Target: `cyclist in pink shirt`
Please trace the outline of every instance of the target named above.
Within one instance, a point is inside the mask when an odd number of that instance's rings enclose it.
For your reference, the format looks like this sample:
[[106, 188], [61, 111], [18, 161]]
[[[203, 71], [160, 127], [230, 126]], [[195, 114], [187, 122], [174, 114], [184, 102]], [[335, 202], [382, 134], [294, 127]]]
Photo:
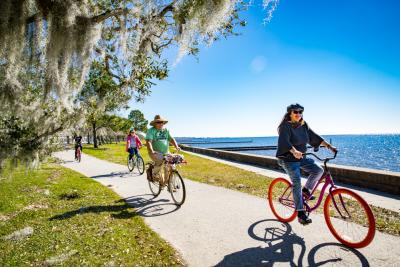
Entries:
[[142, 144], [138, 136], [136, 135], [135, 130], [134, 128], [131, 128], [127, 137], [126, 142], [126, 151], [129, 152], [129, 160], [132, 159], [133, 155], [139, 156], [139, 150], [142, 146]]

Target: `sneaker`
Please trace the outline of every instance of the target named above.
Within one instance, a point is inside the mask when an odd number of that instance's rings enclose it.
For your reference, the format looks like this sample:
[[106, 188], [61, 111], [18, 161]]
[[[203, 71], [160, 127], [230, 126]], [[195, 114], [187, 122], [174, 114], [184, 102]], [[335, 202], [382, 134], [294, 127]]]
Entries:
[[298, 211], [298, 220], [300, 224], [305, 225], [312, 223], [312, 220], [308, 217], [304, 211]]
[[310, 191], [306, 188], [303, 188], [302, 190], [303, 194], [307, 200], [314, 200], [315, 198], [315, 196], [311, 195]]

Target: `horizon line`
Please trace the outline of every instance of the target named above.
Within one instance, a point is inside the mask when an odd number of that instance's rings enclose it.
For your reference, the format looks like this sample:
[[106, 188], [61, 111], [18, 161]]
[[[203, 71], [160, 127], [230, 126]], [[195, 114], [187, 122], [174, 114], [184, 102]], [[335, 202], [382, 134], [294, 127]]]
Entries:
[[[278, 137], [278, 135], [263, 135], [261, 136], [175, 136], [175, 138], [252, 138], [271, 137]], [[355, 133], [335, 134], [321, 134], [321, 136], [340, 136], [349, 135], [347, 136], [356, 135], [400, 135], [400, 132], [396, 133]]]

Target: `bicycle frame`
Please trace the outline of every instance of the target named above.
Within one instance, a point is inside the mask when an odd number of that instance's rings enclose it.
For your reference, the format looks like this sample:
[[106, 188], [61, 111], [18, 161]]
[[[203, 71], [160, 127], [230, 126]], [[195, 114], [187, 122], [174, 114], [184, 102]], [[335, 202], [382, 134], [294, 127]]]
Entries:
[[[303, 155], [312, 155], [318, 159], [324, 162], [324, 172], [319, 180], [312, 190], [311, 195], [315, 193], [321, 183], [325, 180], [324, 184], [321, 190], [317, 201], [315, 205], [311, 206], [307, 203], [308, 199], [303, 196], [303, 204], [305, 207], [307, 212], [311, 213], [313, 211], [319, 208], [322, 203], [326, 191], [329, 185], [330, 186], [328, 190], [330, 195], [333, 190], [337, 188], [326, 164], [330, 160], [336, 158], [336, 152], [334, 156], [335, 157], [323, 159], [312, 153], [307, 153]], [[293, 200], [289, 198], [290, 193], [288, 197], [280, 197], [279, 199], [282, 204], [290, 207], [291, 208], [296, 208]], [[334, 206], [339, 212], [343, 216], [340, 212], [338, 208], [335, 200], [333, 199]], [[282, 196], [284, 196], [289, 188], [288, 188], [283, 192]], [[341, 201], [343, 205], [343, 200], [340, 198]]]
[[169, 183], [170, 178], [171, 179], [173, 172], [177, 170], [177, 166], [181, 164], [185, 164], [188, 162], [185, 160], [181, 161], [183, 162], [177, 163], [172, 163], [168, 162], [164, 157], [163, 161], [163, 165], [162, 168], [166, 168], [167, 170], [167, 174], [168, 174], [163, 184], [163, 186], [164, 186]]
[[[325, 192], [328, 186], [330, 186], [328, 190], [329, 190], [329, 194], [331, 194], [332, 190], [338, 187], [335, 186], [335, 185], [331, 175], [328, 170], [324, 172], [324, 173], [314, 188], [311, 193], [311, 196], [316, 191], [318, 187], [322, 182], [325, 178], [325, 180], [324, 184], [321, 190], [317, 201], [313, 207], [312, 207], [307, 203], [307, 199], [303, 196], [303, 203], [305, 207], [307, 212], [311, 212], [317, 209], [321, 204], [323, 200]], [[334, 204], [337, 209], [335, 201], [334, 203]]]

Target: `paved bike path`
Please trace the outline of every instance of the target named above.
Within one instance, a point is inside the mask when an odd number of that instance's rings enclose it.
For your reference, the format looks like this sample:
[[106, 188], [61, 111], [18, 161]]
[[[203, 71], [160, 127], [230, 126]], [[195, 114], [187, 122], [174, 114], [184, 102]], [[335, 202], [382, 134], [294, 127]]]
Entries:
[[[360, 187], [342, 183], [335, 181], [335, 184], [342, 187], [348, 188], [356, 192], [360, 195], [370, 204], [379, 207], [398, 212], [400, 212], [400, 196], [379, 191]], [[241, 163], [204, 155], [187, 151], [185, 153], [219, 162], [225, 164], [256, 173], [271, 178], [284, 177], [290, 180], [287, 174], [279, 171], [269, 169], [251, 165], [243, 163]], [[306, 183], [307, 179], [306, 177], [301, 177], [303, 186]], [[323, 185], [322, 183], [319, 188], [322, 189]]]
[[246, 194], [185, 179], [187, 191], [187, 198], [185, 204], [178, 210], [165, 189], [155, 200], [150, 193], [145, 176], [135, 172], [129, 173], [126, 166], [108, 162], [83, 154], [81, 163], [73, 162], [73, 151], [56, 152], [55, 156], [65, 161], [62, 165], [90, 177], [114, 190], [130, 204], [134, 206], [139, 214], [150, 227], [179, 251], [189, 266], [286, 266], [290, 264], [298, 266], [314, 266], [323, 264], [327, 266], [400, 266], [400, 238], [378, 232], [372, 244], [366, 248], [355, 250], [348, 249], [338, 244], [330, 233], [325, 223], [322, 215], [312, 214], [313, 224], [304, 227], [296, 222], [289, 224], [283, 224], [275, 220], [264, 199]]

